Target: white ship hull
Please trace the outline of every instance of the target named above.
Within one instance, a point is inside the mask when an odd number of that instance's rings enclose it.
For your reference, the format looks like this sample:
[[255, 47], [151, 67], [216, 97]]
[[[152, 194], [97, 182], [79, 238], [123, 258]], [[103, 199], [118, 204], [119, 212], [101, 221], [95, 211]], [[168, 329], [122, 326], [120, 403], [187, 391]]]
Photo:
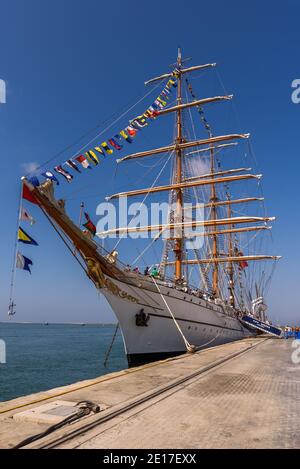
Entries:
[[[155, 286], [148, 280], [148, 285], [143, 282], [139, 287], [105, 277], [112, 288], [104, 288], [102, 291], [114, 312], [120, 325], [129, 366], [133, 366], [167, 357], [174, 356], [186, 352], [186, 347], [183, 339], [172, 317], [161, 296], [163, 294], [168, 306], [176, 319], [185, 337], [191, 345], [204, 348], [214, 346], [241, 339], [254, 334], [245, 328], [231, 310], [231, 316], [223, 307], [195, 296], [165, 285], [160, 281], [159, 286], [160, 292], [154, 290]], [[136, 323], [136, 316], [141, 310], [150, 317], [146, 325], [140, 327]]]

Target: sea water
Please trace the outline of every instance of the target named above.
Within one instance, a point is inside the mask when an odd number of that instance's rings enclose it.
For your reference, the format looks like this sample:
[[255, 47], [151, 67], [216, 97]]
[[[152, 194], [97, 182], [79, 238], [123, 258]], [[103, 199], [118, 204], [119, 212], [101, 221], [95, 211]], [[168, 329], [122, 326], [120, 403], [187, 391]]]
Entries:
[[111, 342], [115, 329], [114, 325], [50, 324], [36, 324], [0, 323], [0, 339], [4, 340], [6, 351], [6, 363], [0, 363], [0, 402], [24, 395], [41, 391], [87, 379], [98, 377], [107, 373], [127, 368], [127, 364], [120, 330], [117, 335], [106, 368], [103, 364], [105, 356]]

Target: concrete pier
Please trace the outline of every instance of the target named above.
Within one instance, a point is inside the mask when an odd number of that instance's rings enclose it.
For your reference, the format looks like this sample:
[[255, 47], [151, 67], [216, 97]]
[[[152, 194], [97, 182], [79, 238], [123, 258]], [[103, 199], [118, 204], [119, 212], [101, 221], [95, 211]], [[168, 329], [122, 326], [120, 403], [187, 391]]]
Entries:
[[293, 352], [292, 341], [261, 337], [240, 341], [136, 368], [115, 373], [98, 378], [0, 403], [0, 448], [12, 447], [29, 436], [42, 432], [52, 424], [60, 421], [68, 412], [68, 408], [80, 401], [88, 400], [100, 405], [101, 411], [84, 417], [25, 447], [28, 448], [145, 448], [300, 448], [300, 366], [293, 363], [291, 356]]

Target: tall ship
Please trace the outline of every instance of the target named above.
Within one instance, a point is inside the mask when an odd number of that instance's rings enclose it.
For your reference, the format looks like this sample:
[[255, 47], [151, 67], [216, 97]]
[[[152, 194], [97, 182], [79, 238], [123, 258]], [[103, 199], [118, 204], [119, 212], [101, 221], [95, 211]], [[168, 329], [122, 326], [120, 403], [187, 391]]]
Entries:
[[[120, 168], [143, 161], [160, 161], [159, 170], [169, 168], [168, 184], [161, 184], [157, 173], [150, 187], [140, 187], [107, 195], [106, 202], [133, 200], [147, 205], [158, 198], [167, 204], [166, 216], [155, 223], [132, 223], [100, 230], [95, 234], [79, 225], [68, 216], [65, 200], [55, 198], [55, 178], [50, 177], [35, 185], [29, 177], [22, 177], [23, 193], [27, 199], [37, 204], [80, 267], [84, 269], [89, 279], [105, 297], [114, 312], [121, 330], [129, 366], [135, 366], [143, 363], [234, 341], [254, 335], [256, 330], [243, 318], [250, 317], [267, 324], [265, 297], [274, 265], [279, 257], [268, 253], [270, 224], [275, 219], [266, 215], [262, 196], [254, 191], [262, 176], [254, 173], [247, 167], [229, 167], [225, 159], [244, 142], [249, 142], [249, 134], [243, 133], [216, 135], [206, 114], [206, 107], [213, 103], [232, 100], [232, 95], [197, 98], [190, 77], [194, 73], [213, 68], [216, 64], [187, 66], [179, 48], [177, 60], [171, 71], [145, 82], [147, 86], [161, 85], [163, 90], [158, 99], [145, 113], [132, 120], [121, 136], [130, 138], [129, 128], [135, 134], [154, 120], [157, 127], [166, 116], [173, 116], [174, 140], [164, 146], [124, 155], [114, 162]], [[122, 257], [121, 246], [124, 240], [132, 246], [137, 242], [133, 235], [143, 234], [145, 243], [134, 264], [128, 265], [128, 258]], [[109, 149], [105, 142], [96, 148], [101, 154]], [[149, 253], [155, 245], [156, 254], [159, 246], [159, 260]], [[107, 247], [106, 238], [114, 236], [113, 246]], [[111, 139], [111, 144], [117, 148], [116, 139]], [[94, 151], [87, 153], [87, 157], [93, 158]], [[198, 129], [203, 135], [197, 137]]]

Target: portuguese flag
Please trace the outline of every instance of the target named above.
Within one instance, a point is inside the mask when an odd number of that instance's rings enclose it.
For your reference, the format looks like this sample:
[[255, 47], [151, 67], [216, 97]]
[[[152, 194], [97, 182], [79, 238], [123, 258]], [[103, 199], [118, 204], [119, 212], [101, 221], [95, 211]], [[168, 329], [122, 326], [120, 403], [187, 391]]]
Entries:
[[22, 192], [22, 198], [23, 198], [32, 203], [38, 205], [38, 202], [32, 193], [27, 186], [23, 183]]
[[87, 221], [83, 225], [87, 230], [91, 232], [94, 237], [96, 234], [96, 227], [91, 220], [88, 214], [85, 212], [84, 214]]

